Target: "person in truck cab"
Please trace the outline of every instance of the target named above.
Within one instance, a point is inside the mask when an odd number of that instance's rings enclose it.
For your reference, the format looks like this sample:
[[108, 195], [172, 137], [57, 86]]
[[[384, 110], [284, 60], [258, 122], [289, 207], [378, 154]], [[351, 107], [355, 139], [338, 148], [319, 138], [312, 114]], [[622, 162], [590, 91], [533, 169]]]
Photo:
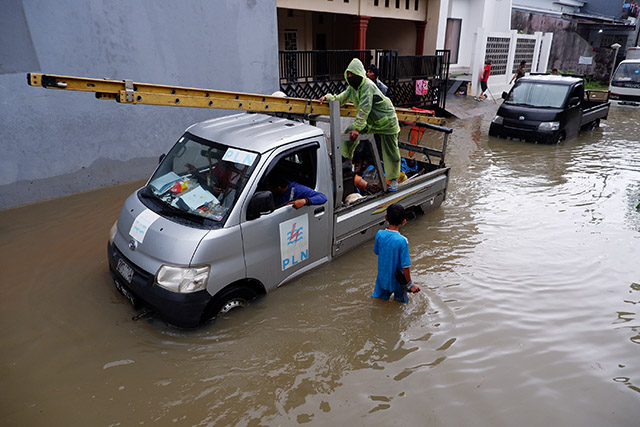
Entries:
[[327, 197], [323, 194], [303, 185], [287, 179], [280, 173], [273, 173], [268, 179], [266, 188], [273, 193], [274, 199], [274, 204], [276, 208], [286, 205], [292, 205], [295, 209], [299, 209], [304, 206], [309, 205], [319, 205], [323, 204], [327, 201]]
[[396, 191], [398, 187], [398, 180], [401, 171], [400, 166], [401, 157], [398, 146], [398, 136], [400, 129], [395, 109], [390, 99], [385, 96], [371, 79], [367, 78], [364, 66], [359, 59], [354, 58], [350, 63], [345, 71], [344, 75], [348, 85], [347, 89], [338, 95], [328, 94], [318, 99], [321, 103], [325, 101], [339, 100], [340, 105], [350, 102], [356, 106], [356, 114], [354, 122], [346, 129], [350, 136], [350, 140], [342, 144], [342, 154], [345, 158], [352, 159], [355, 149], [359, 143], [358, 138], [360, 133], [371, 133], [380, 135], [381, 139], [382, 153], [386, 179], [389, 183], [389, 191]]

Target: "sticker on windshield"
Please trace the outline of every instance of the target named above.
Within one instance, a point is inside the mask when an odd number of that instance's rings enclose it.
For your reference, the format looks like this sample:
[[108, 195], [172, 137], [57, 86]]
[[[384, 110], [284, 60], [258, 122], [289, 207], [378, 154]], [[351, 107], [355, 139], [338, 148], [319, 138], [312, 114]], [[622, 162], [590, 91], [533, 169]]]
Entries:
[[244, 151], [232, 148], [228, 148], [223, 156], [222, 160], [244, 165], [251, 166], [255, 160], [257, 156], [257, 154]]
[[133, 223], [129, 232], [130, 236], [134, 239], [140, 243], [142, 243], [147, 232], [150, 227], [159, 217], [156, 213], [148, 209], [146, 209], [137, 216]]
[[280, 239], [281, 261], [281, 270], [283, 271], [298, 264], [308, 259], [309, 255], [308, 238], [308, 218], [306, 214], [280, 224]]

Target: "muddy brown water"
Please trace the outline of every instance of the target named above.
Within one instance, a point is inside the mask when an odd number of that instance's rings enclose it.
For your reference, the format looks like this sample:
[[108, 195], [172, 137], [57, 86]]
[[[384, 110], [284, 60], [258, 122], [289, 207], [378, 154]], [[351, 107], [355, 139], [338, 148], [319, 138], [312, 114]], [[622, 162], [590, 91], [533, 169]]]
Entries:
[[115, 289], [107, 271], [106, 239], [124, 199], [141, 183], [133, 183], [0, 212], [0, 321], [0, 425], [289, 425], [305, 423], [318, 425], [535, 426], [640, 426], [640, 219], [640, 109], [616, 106], [601, 128], [558, 146], [544, 146], [487, 137], [490, 116], [447, 123], [455, 129], [448, 151], [448, 165], [452, 167], [448, 198], [440, 209], [407, 224], [402, 231], [409, 239], [414, 280], [423, 289], [406, 305], [370, 299], [377, 266], [371, 242], [273, 292], [250, 307], [191, 332], [180, 331], [153, 320], [132, 321], [133, 308]]

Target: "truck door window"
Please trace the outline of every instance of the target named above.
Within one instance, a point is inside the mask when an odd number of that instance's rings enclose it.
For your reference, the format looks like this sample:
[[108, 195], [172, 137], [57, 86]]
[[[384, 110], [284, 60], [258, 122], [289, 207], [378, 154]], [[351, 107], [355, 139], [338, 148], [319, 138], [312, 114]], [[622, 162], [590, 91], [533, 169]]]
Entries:
[[317, 155], [318, 144], [312, 144], [301, 148], [283, 153], [274, 160], [269, 167], [267, 173], [261, 181], [261, 185], [265, 184], [268, 177], [271, 173], [282, 172], [290, 180], [306, 186], [315, 189], [316, 185]]
[[289, 180], [303, 185], [313, 189], [316, 189], [317, 160], [318, 143], [312, 143], [283, 153], [276, 157], [269, 166], [266, 173], [260, 180], [257, 191], [262, 191], [267, 190], [267, 183], [271, 175], [276, 174], [281, 174]]
[[578, 84], [573, 90], [570, 96], [571, 98], [576, 97], [581, 100], [583, 99], [584, 95], [584, 87], [582, 84]]

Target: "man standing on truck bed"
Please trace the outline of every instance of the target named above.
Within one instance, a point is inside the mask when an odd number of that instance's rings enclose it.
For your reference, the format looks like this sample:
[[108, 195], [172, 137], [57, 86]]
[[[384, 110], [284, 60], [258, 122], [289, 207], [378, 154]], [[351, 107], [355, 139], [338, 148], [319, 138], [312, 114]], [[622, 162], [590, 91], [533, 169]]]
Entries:
[[349, 87], [339, 95], [328, 94], [318, 99], [321, 103], [325, 101], [339, 100], [341, 105], [351, 101], [355, 106], [357, 111], [354, 122], [346, 129], [350, 135], [350, 140], [342, 144], [342, 155], [349, 159], [353, 158], [354, 151], [359, 142], [358, 137], [361, 132], [379, 134], [382, 141], [382, 154], [384, 166], [385, 177], [389, 184], [389, 191], [396, 191], [398, 187], [398, 180], [401, 171], [400, 164], [401, 157], [398, 146], [398, 136], [400, 129], [395, 109], [390, 99], [383, 95], [374, 82], [366, 76], [365, 68], [359, 59], [355, 58], [350, 62], [344, 74]]

